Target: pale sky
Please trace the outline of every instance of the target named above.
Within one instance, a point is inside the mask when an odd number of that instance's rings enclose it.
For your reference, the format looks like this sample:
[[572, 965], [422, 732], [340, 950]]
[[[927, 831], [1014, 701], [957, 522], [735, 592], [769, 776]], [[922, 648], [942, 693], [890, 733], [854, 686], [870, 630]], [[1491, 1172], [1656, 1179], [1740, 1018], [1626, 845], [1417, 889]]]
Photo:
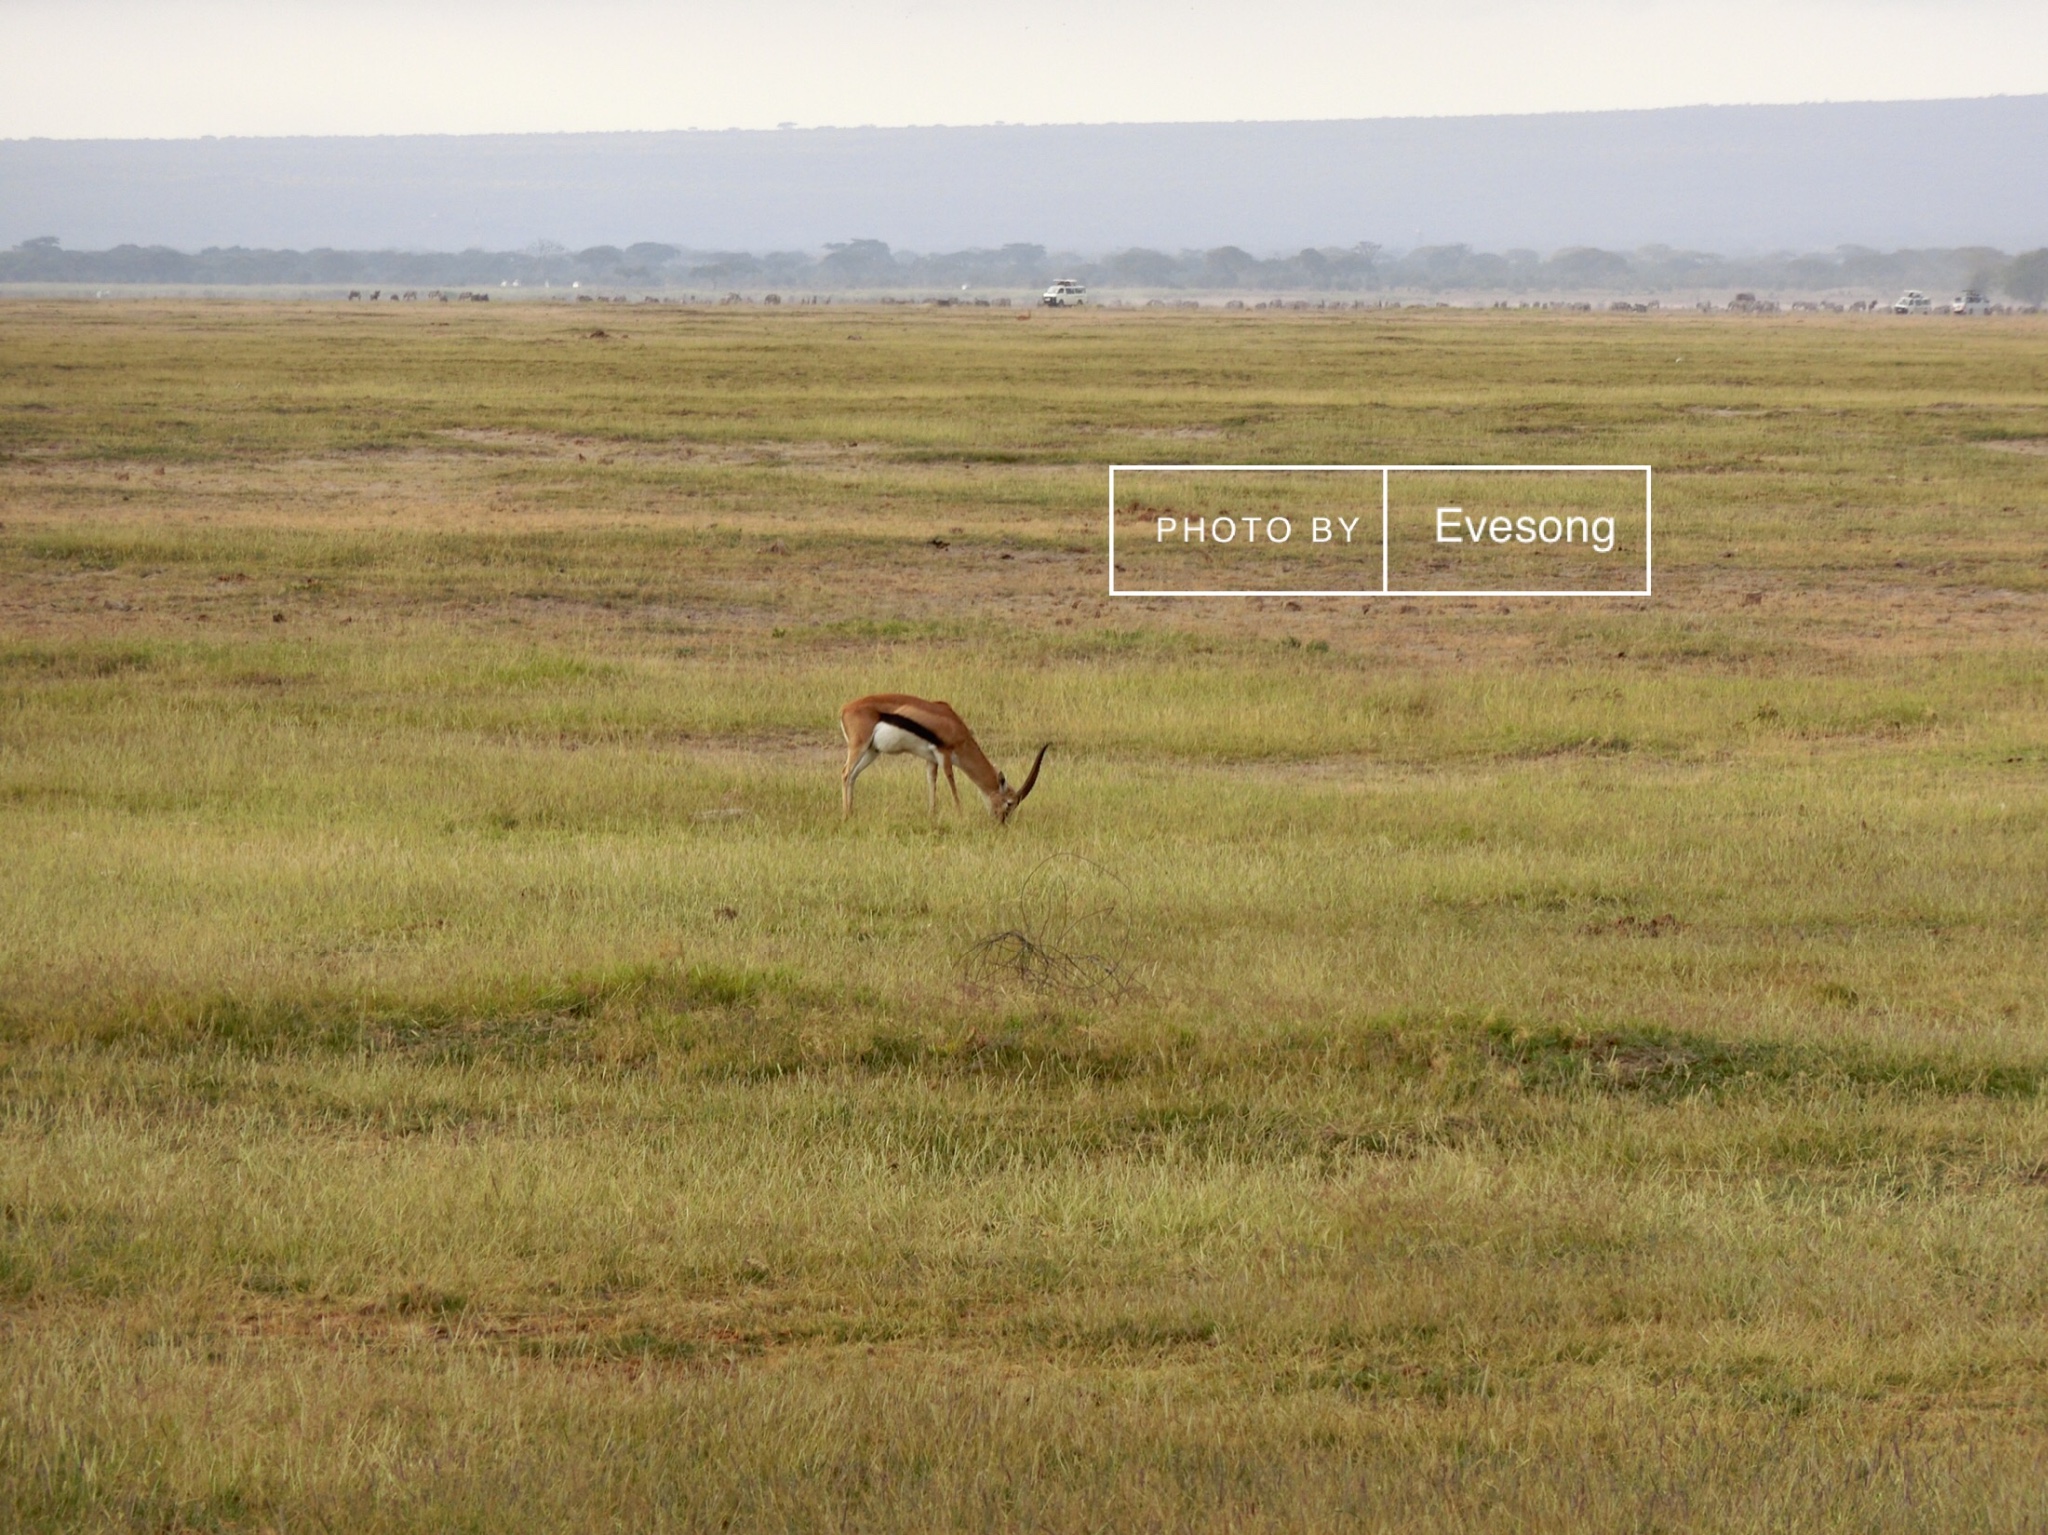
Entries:
[[523, 0], [0, 0], [0, 138], [520, 132], [798, 126], [1315, 119], [1573, 110], [1696, 104], [1904, 99], [2048, 92], [2048, 0], [1415, 0], [1402, 4], [1324, 0], [1116, 0], [968, 3], [927, 0], [737, 0], [725, 5], [624, 0], [547, 4]]

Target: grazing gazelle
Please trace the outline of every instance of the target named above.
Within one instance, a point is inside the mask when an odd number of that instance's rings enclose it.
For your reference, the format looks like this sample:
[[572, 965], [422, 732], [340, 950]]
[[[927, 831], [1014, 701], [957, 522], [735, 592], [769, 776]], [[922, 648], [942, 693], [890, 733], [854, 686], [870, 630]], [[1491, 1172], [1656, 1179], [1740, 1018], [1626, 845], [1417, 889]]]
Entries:
[[1014, 788], [981, 750], [968, 727], [948, 703], [895, 694], [880, 694], [859, 698], [843, 706], [839, 718], [849, 752], [842, 779], [843, 813], [851, 815], [856, 778], [881, 754], [911, 753], [927, 765], [931, 813], [937, 814], [937, 777], [942, 766], [957, 805], [960, 801], [954, 770], [956, 762], [980, 791], [999, 824], [1031, 793], [1050, 742], [1041, 747], [1022, 788]]

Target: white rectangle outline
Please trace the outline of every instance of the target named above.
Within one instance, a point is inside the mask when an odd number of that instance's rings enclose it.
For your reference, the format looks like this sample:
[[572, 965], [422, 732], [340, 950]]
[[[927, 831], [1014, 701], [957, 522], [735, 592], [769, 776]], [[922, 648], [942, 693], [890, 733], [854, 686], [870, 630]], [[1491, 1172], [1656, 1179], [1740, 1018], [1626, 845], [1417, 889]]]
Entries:
[[[1109, 466], [1108, 595], [1124, 597], [1435, 597], [1461, 598], [1610, 597], [1647, 597], [1653, 595], [1653, 465], [1269, 465], [1157, 464], [1113, 464]], [[1378, 589], [1235, 590], [1231, 589], [1158, 590], [1142, 589], [1119, 591], [1116, 585], [1115, 544], [1116, 475], [1120, 471], [1131, 473], [1160, 472], [1277, 472], [1378, 473], [1382, 480], [1382, 586]], [[1502, 589], [1396, 590], [1390, 588], [1390, 478], [1394, 472], [1479, 472], [1524, 473], [1563, 472], [1642, 473], [1645, 478], [1645, 586], [1641, 589]]]

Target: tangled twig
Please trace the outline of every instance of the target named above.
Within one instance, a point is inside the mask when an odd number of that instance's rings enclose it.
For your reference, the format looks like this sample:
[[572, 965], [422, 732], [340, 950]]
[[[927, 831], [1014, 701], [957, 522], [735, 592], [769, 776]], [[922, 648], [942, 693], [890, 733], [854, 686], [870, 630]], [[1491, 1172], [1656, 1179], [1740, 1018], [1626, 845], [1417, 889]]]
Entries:
[[962, 967], [971, 986], [1016, 983], [1038, 992], [1074, 1000], [1107, 1000], [1123, 996], [1133, 988], [1125, 908], [1130, 892], [1123, 880], [1093, 861], [1073, 854], [1055, 854], [1034, 867], [1002, 914], [1006, 925], [971, 944], [962, 957]]

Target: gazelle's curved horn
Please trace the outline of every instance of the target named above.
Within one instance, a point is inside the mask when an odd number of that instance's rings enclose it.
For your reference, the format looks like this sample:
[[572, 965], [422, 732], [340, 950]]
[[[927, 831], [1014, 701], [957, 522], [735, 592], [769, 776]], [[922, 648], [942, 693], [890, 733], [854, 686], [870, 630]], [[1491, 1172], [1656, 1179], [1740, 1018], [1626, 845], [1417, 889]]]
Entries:
[[1041, 746], [1031, 769], [1016, 796], [1016, 803], [1020, 804], [1031, 792], [1037, 780], [1043, 760], [1052, 743], [1048, 742]]

